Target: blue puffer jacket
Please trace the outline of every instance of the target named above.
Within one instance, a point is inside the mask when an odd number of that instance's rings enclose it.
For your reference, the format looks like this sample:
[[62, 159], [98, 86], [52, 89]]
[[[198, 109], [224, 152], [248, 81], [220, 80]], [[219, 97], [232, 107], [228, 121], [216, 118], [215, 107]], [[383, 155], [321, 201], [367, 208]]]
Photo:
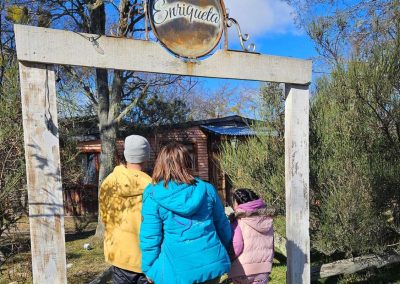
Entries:
[[162, 182], [155, 185], [150, 185], [146, 188], [143, 196], [142, 217], [140, 236], [142, 255], [142, 271], [157, 284], [186, 284], [199, 283], [216, 278], [230, 270], [230, 261], [227, 251], [231, 238], [231, 232], [229, 222], [226, 218], [222, 204], [214, 188], [211, 184], [197, 179], [196, 185], [178, 184], [171, 181], [165, 189]]

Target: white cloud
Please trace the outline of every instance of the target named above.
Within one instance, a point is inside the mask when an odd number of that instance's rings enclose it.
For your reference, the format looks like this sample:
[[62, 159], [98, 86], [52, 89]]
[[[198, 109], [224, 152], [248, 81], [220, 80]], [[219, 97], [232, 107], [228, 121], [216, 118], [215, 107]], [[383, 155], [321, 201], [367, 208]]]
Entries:
[[230, 16], [236, 19], [240, 25], [243, 33], [247, 33], [252, 37], [257, 37], [272, 34], [283, 34], [287, 33], [298, 34], [300, 33], [299, 29], [295, 26], [294, 21], [295, 13], [294, 9], [285, 2], [278, 0], [225, 0], [225, 4]]

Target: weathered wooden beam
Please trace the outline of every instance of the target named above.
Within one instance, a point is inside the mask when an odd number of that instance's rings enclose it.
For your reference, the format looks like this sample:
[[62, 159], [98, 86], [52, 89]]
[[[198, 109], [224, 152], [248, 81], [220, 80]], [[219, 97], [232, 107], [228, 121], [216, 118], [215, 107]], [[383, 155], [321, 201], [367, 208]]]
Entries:
[[400, 262], [400, 254], [386, 254], [384, 255], [372, 255], [362, 256], [350, 259], [341, 260], [320, 266], [316, 267], [312, 267], [311, 272], [311, 276], [312, 280], [317, 280], [320, 278], [325, 278], [337, 275], [344, 274], [350, 274], [369, 268], [379, 268], [391, 264]]
[[187, 63], [173, 56], [157, 43], [148, 41], [111, 37], [75, 33], [70, 31], [57, 30], [20, 25], [14, 25], [18, 59], [22, 61], [36, 62], [52, 64], [71, 65], [136, 71], [206, 77], [278, 82], [300, 84], [309, 84], [311, 80], [311, 70], [312, 64], [310, 60], [302, 60], [291, 58], [231, 51], [218, 50], [215, 54], [204, 60], [193, 63]]
[[60, 167], [59, 138], [57, 117], [56, 98], [55, 75], [51, 67], [42, 64], [24, 63], [19, 63], [24, 134], [24, 140], [27, 178], [32, 262], [33, 282], [38, 284], [47, 283], [67, 283], [66, 271], [63, 200]]
[[287, 271], [287, 283], [310, 283], [310, 249], [309, 226], [309, 91], [308, 86], [294, 85], [286, 85], [286, 92], [287, 96], [285, 104], [285, 173], [286, 207]]

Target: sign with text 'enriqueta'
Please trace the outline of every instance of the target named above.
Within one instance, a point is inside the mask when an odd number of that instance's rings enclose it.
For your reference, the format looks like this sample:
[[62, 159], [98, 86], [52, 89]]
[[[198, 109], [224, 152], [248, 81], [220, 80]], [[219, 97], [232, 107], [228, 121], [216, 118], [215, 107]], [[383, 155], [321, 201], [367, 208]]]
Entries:
[[153, 32], [159, 40], [166, 48], [179, 57], [190, 58], [198, 58], [208, 54], [216, 47], [220, 40], [223, 32], [225, 13], [224, 7], [220, 0], [148, 0], [148, 6], [149, 16]]

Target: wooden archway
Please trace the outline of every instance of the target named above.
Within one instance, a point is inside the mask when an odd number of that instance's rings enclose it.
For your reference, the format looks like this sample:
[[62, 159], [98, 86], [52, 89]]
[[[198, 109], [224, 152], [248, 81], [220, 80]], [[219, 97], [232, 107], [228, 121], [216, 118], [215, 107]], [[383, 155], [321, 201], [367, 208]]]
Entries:
[[25, 151], [27, 174], [33, 277], [34, 283], [67, 283], [62, 188], [60, 168], [59, 139], [56, 100], [56, 87], [53, 65], [69, 65], [193, 76], [276, 82], [285, 83], [287, 95], [285, 106], [285, 172], [286, 206], [287, 264], [287, 283], [310, 283], [309, 198], [309, 85], [311, 81], [312, 63], [306, 60], [222, 50], [199, 63], [185, 62], [170, 55], [160, 46], [153, 42], [137, 40], [75, 33], [67, 31], [15, 25], [17, 54], [19, 62], [23, 117]]

